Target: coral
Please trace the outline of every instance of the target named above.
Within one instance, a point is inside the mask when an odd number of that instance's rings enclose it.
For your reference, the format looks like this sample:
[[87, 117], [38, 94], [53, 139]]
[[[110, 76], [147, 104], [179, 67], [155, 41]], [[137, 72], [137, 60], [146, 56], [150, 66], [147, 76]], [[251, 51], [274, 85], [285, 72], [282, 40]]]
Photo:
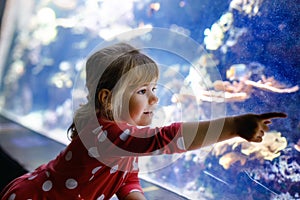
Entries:
[[287, 146], [287, 141], [285, 137], [281, 137], [281, 133], [277, 132], [272, 132], [271, 133], [267, 133], [264, 137], [263, 142], [259, 143], [248, 143], [242, 142], [241, 145], [242, 147], [241, 152], [246, 155], [253, 155], [254, 153], [254, 157], [260, 160], [265, 159], [263, 160], [268, 160], [272, 161], [275, 158], [280, 156], [280, 151], [286, 148]]
[[245, 83], [245, 84], [250, 85], [254, 87], [259, 88], [263, 90], [264, 90], [277, 93], [290, 93], [295, 92], [299, 90], [299, 86], [297, 85], [290, 88], [279, 88], [275, 86], [272, 85], [275, 83], [269, 82], [260, 82], [262, 81], [255, 82], [250, 80], [246, 80]]
[[295, 149], [299, 152], [300, 152], [300, 138], [298, 141], [294, 146]]
[[279, 158], [272, 161], [272, 162], [268, 161], [264, 162], [264, 165], [259, 167], [252, 167], [257, 165], [254, 163], [248, 166], [249, 170], [249, 174], [253, 179], [258, 181], [262, 183], [267, 186], [270, 190], [275, 191], [276, 194], [273, 193], [272, 199], [299, 199], [300, 177], [300, 166], [297, 160], [299, 156], [298, 152], [293, 150], [290, 146], [281, 151], [282, 155]]
[[[253, 89], [258, 89], [269, 92], [278, 93], [293, 93], [298, 91], [300, 86], [296, 85], [288, 88], [284, 85], [274, 79], [274, 77], [265, 77], [265, 75], [262, 75], [260, 80], [256, 81], [249, 80], [245, 76], [243, 80], [237, 81], [222, 81], [218, 80], [213, 83], [214, 90], [213, 90], [202, 92], [206, 99], [204, 97], [203, 100], [210, 99], [207, 97], [211, 97], [222, 99], [228, 102], [243, 101], [249, 98], [250, 98], [252, 93], [257, 92]], [[219, 91], [223, 91], [225, 93], [223, 93]]]
[[241, 165], [245, 165], [245, 164], [247, 160], [246, 156], [242, 155], [241, 153], [235, 152], [229, 152], [222, 156], [219, 160], [219, 164], [223, 166], [224, 169], [229, 169], [231, 165], [237, 163], [235, 162], [240, 162]]
[[251, 17], [255, 16], [259, 14], [259, 9], [263, 1], [261, 0], [234, 0], [230, 2], [230, 10], [236, 10], [250, 17]]
[[272, 161], [275, 157], [276, 158], [280, 156], [280, 151], [287, 147], [287, 142], [286, 138], [281, 136], [281, 133], [277, 132], [270, 132], [265, 134], [263, 141], [260, 143], [250, 143], [242, 139], [238, 138], [233, 139], [225, 142], [220, 143], [215, 145], [212, 153], [216, 156], [220, 156], [219, 163], [221, 165], [226, 169], [229, 169], [231, 165], [237, 162], [241, 162], [241, 165], [245, 165], [247, 160], [257, 160], [261, 162], [268, 160]]
[[225, 33], [229, 30], [233, 23], [233, 14], [230, 12], [228, 12], [221, 16], [221, 17], [218, 21], [211, 26], [211, 29], [207, 29], [204, 31], [205, 39], [204, 37], [204, 42], [206, 46], [207, 49], [212, 50], [216, 50], [222, 45], [224, 41]]
[[289, 199], [293, 199], [293, 197], [288, 193], [282, 193], [282, 194], [274, 196], [272, 199], [275, 200]]
[[273, 168], [273, 172], [275, 172], [285, 179], [289, 179], [292, 182], [300, 182], [300, 175], [299, 171], [300, 167], [299, 162], [298, 164], [296, 160], [292, 160], [291, 162], [291, 156], [285, 155], [284, 156], [280, 156], [278, 163], [275, 164]]

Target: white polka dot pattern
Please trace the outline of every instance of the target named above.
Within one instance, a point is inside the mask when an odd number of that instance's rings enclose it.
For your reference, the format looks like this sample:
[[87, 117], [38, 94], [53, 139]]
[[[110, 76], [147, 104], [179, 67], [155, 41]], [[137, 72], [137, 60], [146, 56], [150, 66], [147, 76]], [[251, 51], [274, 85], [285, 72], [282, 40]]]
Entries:
[[38, 174], [34, 175], [28, 178], [28, 180], [32, 180], [36, 178], [38, 175], [36, 175]]
[[[88, 190], [92, 189], [88, 186], [98, 185], [103, 188], [102, 193], [98, 193], [94, 198], [99, 200], [109, 198], [113, 195], [110, 189], [111, 186], [106, 183], [103, 183], [102, 175], [110, 178], [114, 181], [121, 183], [128, 177], [131, 176], [130, 171], [134, 171], [139, 169], [137, 157], [129, 157], [125, 156], [121, 158], [114, 158], [113, 165], [104, 165], [88, 157], [92, 157], [96, 158], [101, 156], [104, 159], [112, 155], [107, 151], [111, 150], [109, 148], [102, 150], [97, 146], [107, 146], [111, 143], [114, 144], [114, 141], [106, 141], [111, 136], [107, 134], [112, 134], [112, 138], [117, 138], [117, 142], [128, 141], [137, 129], [132, 129], [129, 127], [120, 130], [120, 127], [110, 127], [106, 130], [103, 126], [98, 126], [96, 129], [94, 125], [91, 130], [89, 127], [88, 138], [92, 138], [92, 142], [88, 144], [84, 147], [88, 150], [82, 151], [83, 147], [77, 145], [83, 145], [75, 139], [73, 145], [69, 146], [63, 153], [59, 154], [57, 159], [48, 164], [38, 169], [32, 173], [28, 173], [27, 176], [24, 176], [27, 181], [23, 182], [31, 182], [30, 187], [32, 188], [31, 184], [35, 184], [39, 191], [39, 195], [43, 195], [43, 193], [50, 196], [56, 196], [59, 191], [61, 195], [70, 194], [78, 196], [78, 198], [83, 198], [79, 193], [80, 186], [83, 182], [87, 183], [88, 178], [91, 182], [84, 188]], [[63, 175], [52, 170], [57, 163], [65, 170], [65, 164], [75, 166], [77, 163], [77, 156], [83, 156], [87, 162], [85, 174], [82, 178], [78, 172], [73, 170], [65, 171]], [[12, 200], [27, 197], [21, 193], [10, 193], [4, 198]], [[177, 148], [171, 148], [179, 151], [179, 149], [184, 149], [184, 142], [182, 136], [175, 140], [175, 144]], [[162, 153], [165, 149], [154, 150], [153, 148], [147, 150], [147, 153], [155, 155]], [[57, 190], [58, 185], [62, 185], [58, 192]], [[126, 167], [123, 172], [122, 168], [123, 169], [123, 162]], [[27, 189], [27, 187], [21, 184], [19, 187], [23, 187]], [[99, 144], [93, 144], [94, 140]], [[30, 189], [25, 192], [31, 193]], [[114, 133], [115, 128], [118, 132]], [[131, 190], [135, 192], [140, 190]], [[165, 148], [169, 148], [168, 144]], [[57, 172], [61, 172], [59, 168]], [[174, 132], [174, 137], [177, 138]]]
[[124, 180], [128, 172], [126, 170], [123, 175], [123, 178]]
[[95, 176], [94, 175], [90, 177], [92, 178], [89, 179], [89, 181], [93, 180]]
[[65, 185], [68, 189], [72, 189], [76, 188], [78, 184], [76, 180], [71, 178], [69, 179], [67, 179], [65, 183]]
[[161, 154], [159, 149], [154, 151], [153, 150], [152, 155], [160, 155]]
[[89, 180], [89, 181], [93, 180], [94, 176], [95, 175], [92, 175]]
[[14, 200], [16, 196], [16, 194], [14, 193], [10, 195], [8, 199], [9, 200]]
[[118, 169], [118, 165], [116, 165], [112, 167], [110, 171], [110, 175], [111, 174], [115, 173]]
[[51, 190], [52, 186], [52, 182], [49, 180], [48, 180], [44, 182], [42, 186], [42, 190], [46, 192]]
[[138, 170], [139, 168], [138, 169], [137, 157], [136, 157], [133, 162], [132, 164], [133, 166], [133, 170]]
[[100, 126], [98, 127], [92, 131], [94, 134], [97, 134], [102, 131], [102, 127], [104, 126]]
[[127, 130], [124, 130], [122, 134], [119, 136], [122, 141], [126, 141], [130, 135], [130, 133], [129, 129], [125, 129]]
[[101, 142], [105, 141], [107, 137], [107, 131], [106, 130], [104, 131], [97, 136], [98, 141]]
[[104, 200], [105, 196], [103, 193], [102, 195], [97, 198], [97, 200]]
[[101, 169], [102, 166], [99, 166], [97, 167], [92, 170], [92, 174], [94, 174], [100, 169]]
[[91, 147], [90, 149], [89, 147], [88, 153], [90, 157], [92, 157], [96, 158], [100, 156], [98, 152], [98, 151], [97, 147]]
[[185, 150], [184, 139], [183, 137], [179, 137], [177, 141], [177, 147], [182, 150]]
[[72, 151], [68, 151], [68, 152], [65, 156], [65, 160], [68, 161], [70, 161], [72, 158]]
[[90, 181], [94, 178], [94, 174], [102, 168], [102, 166], [97, 166], [99, 167], [95, 167], [92, 171], [92, 175], [93, 174], [90, 178], [89, 181]]

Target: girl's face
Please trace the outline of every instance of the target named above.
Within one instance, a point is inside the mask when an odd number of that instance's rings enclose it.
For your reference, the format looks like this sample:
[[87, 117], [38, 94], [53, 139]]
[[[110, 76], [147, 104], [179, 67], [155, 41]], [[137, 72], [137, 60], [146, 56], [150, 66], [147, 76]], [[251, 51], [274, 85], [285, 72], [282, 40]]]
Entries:
[[151, 124], [155, 108], [158, 101], [158, 98], [155, 93], [156, 87], [156, 82], [150, 82], [152, 83], [147, 83], [138, 87], [131, 92], [131, 95], [129, 99], [129, 112], [127, 112], [130, 116], [125, 117], [125, 120], [129, 123], [135, 125], [142, 126], [146, 126]]

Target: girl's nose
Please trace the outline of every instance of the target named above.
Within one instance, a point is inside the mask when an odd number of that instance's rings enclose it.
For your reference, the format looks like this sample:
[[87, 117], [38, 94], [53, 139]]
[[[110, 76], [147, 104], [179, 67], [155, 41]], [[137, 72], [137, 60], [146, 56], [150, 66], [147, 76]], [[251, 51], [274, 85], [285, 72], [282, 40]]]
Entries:
[[152, 105], [157, 103], [158, 102], [158, 98], [155, 94], [151, 94], [150, 98], [149, 99], [149, 104]]

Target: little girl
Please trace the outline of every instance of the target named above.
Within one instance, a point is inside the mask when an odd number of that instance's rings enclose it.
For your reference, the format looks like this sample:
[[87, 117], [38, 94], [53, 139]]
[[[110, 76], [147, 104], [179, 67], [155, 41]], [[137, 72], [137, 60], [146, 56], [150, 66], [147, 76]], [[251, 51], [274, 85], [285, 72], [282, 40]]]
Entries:
[[[79, 108], [75, 115], [73, 123], [68, 130], [71, 135], [72, 141], [55, 159], [39, 167], [34, 171], [17, 178], [7, 185], [0, 195], [2, 200], [23, 199], [39, 200], [44, 199], [73, 199], [97, 200], [110, 199], [115, 193], [119, 199], [130, 200], [141, 200], [145, 199], [138, 177], [138, 156], [148, 155], [181, 153], [235, 137], [241, 137], [251, 142], [261, 142], [264, 132], [268, 130], [268, 125], [273, 117], [287, 117], [284, 113], [249, 114], [206, 121], [182, 123], [181, 122], [158, 128], [149, 128], [158, 99], [155, 93], [159, 72], [157, 65], [153, 60], [128, 44], [120, 43], [102, 49], [93, 54], [86, 62], [86, 85], [88, 89], [88, 102]], [[218, 131], [217, 127], [221, 127], [217, 141], [214, 134]]]

